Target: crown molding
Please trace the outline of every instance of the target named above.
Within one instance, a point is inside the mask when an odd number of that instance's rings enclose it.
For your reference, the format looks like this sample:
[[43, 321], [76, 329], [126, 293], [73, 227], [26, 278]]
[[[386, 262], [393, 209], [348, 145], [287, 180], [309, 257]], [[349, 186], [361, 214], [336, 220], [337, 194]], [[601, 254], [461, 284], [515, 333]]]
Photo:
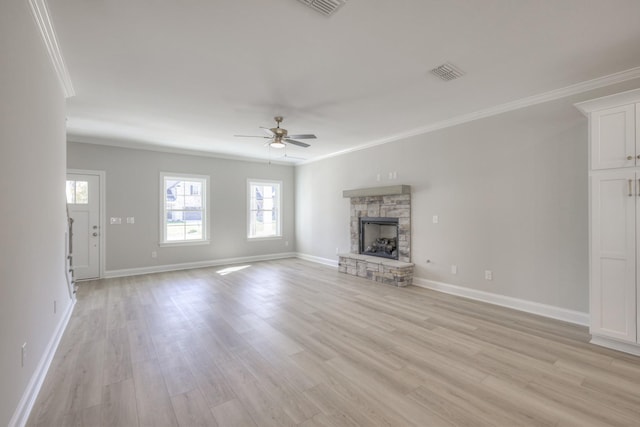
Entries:
[[492, 107], [438, 122], [380, 139], [354, 147], [298, 163], [297, 165], [303, 165], [349, 153], [354, 152], [400, 140], [481, 119], [539, 104], [586, 92], [633, 79], [640, 78], [640, 66], [631, 69], [568, 86]]
[[131, 139], [120, 139], [104, 137], [74, 134], [72, 131], [67, 130], [67, 142], [82, 144], [95, 145], [136, 150], [150, 151], [154, 152], [204, 157], [227, 160], [257, 163], [265, 163], [283, 166], [295, 166], [295, 162], [285, 162], [278, 159], [268, 159], [226, 154], [187, 148], [176, 147], [146, 143]]
[[587, 115], [591, 112], [602, 109], [615, 107], [627, 104], [636, 103], [640, 102], [640, 88], [606, 96], [573, 104], [575, 107], [585, 115]]
[[70, 76], [66, 67], [60, 48], [53, 26], [53, 23], [50, 16], [47, 5], [45, 0], [29, 0], [30, 7], [53, 66], [64, 94], [65, 98], [69, 98], [75, 95], [75, 93]]

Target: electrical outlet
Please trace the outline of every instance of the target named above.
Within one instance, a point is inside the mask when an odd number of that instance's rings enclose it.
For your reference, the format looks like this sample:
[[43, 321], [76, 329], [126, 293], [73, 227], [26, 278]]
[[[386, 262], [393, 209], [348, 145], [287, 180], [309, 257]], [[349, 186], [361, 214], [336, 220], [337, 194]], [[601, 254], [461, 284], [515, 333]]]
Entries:
[[439, 223], [439, 216], [437, 215], [433, 215], [432, 220], [433, 223], [435, 224]]
[[458, 271], [458, 269], [457, 265], [451, 265], [451, 274], [452, 274], [456, 275]]
[[26, 346], [27, 348], [27, 343], [25, 342], [21, 347], [21, 367], [24, 367], [27, 355]]
[[339, 254], [339, 249], [340, 248], [336, 247], [336, 254]]
[[485, 270], [485, 279], [488, 280], [492, 280], [492, 271], [490, 270]]
[[285, 247], [288, 247], [289, 243], [288, 241], [285, 241]]
[[122, 222], [122, 218], [120, 217], [111, 217], [110, 220], [110, 224], [113, 225], [120, 225]]
[[126, 220], [127, 224], [134, 224], [135, 222], [135, 217], [127, 217]]
[[376, 176], [376, 181], [380, 182], [379, 181], [381, 180], [381, 176], [379, 172]]
[[151, 258], [157, 258], [157, 251], [152, 251], [151, 254]]

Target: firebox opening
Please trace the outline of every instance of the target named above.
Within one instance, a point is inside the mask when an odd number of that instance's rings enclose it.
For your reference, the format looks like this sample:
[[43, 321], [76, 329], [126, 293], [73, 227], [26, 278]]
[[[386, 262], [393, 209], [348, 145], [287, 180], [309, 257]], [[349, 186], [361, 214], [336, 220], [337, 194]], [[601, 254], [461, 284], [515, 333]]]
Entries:
[[380, 218], [362, 217], [360, 220], [360, 254], [370, 255], [398, 260], [398, 218]]

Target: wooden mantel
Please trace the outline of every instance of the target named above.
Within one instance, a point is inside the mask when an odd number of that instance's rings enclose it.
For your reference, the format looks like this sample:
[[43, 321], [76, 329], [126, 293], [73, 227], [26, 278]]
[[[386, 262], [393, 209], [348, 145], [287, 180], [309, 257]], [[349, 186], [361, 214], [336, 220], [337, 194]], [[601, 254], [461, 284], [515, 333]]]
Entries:
[[344, 190], [343, 193], [343, 197], [346, 198], [363, 197], [396, 195], [407, 194], [411, 194], [411, 187], [408, 185], [397, 185], [393, 186], [378, 187], [362, 188], [364, 189]]

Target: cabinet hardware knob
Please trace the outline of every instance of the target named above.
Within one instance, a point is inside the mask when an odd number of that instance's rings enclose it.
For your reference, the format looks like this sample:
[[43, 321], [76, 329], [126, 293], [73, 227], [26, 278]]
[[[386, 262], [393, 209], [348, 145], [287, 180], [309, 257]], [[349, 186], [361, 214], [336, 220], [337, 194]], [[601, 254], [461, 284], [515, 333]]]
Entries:
[[633, 158], [633, 156], [629, 155], [625, 158], [628, 160], [632, 160]]
[[629, 179], [628, 182], [628, 192], [629, 190], [628, 196], [631, 197], [633, 196], [633, 192], [632, 188], [633, 184], [633, 180], [631, 179]]

